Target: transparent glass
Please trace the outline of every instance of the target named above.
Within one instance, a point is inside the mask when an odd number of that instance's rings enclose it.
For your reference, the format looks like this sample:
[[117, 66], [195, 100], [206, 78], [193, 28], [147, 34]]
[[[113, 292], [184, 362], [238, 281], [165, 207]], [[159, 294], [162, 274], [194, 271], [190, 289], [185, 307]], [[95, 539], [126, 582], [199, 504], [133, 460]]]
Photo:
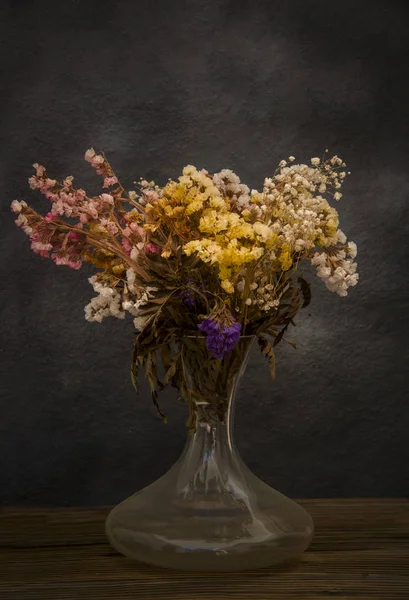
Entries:
[[189, 435], [184, 451], [178, 460], [164, 476], [127, 499], [112, 510], [106, 522], [106, 533], [113, 547], [126, 556], [149, 564], [175, 569], [209, 571], [230, 571], [264, 567], [286, 561], [298, 556], [308, 547], [313, 535], [313, 520], [303, 508], [263, 482], [248, 469], [237, 452], [233, 434], [233, 417], [235, 392], [247, 361], [253, 338], [242, 338], [227, 362], [213, 361], [219, 366], [214, 374], [201, 373], [196, 366], [200, 356], [193, 345], [189, 355], [194, 358], [190, 365], [190, 381], [200, 392], [201, 397], [208, 397], [210, 403], [197, 405], [196, 431]]

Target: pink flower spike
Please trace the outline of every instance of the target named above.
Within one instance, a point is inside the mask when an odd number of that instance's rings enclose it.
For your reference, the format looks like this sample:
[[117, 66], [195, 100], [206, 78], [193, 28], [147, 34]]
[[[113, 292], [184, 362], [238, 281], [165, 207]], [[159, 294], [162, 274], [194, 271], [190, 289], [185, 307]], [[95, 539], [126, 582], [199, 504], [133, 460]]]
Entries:
[[52, 212], [48, 212], [45, 216], [45, 220], [49, 222], [50, 221], [54, 220], [55, 216]]

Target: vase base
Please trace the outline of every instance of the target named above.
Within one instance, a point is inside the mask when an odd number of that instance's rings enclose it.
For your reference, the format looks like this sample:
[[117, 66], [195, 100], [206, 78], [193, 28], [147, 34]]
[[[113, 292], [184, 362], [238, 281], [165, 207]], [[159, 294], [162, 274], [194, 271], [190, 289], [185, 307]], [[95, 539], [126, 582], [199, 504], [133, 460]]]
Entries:
[[[112, 511], [107, 520], [106, 532], [112, 546], [128, 558], [159, 567], [189, 571], [239, 571], [261, 568], [288, 562], [299, 557], [309, 547], [313, 534], [313, 524], [311, 518], [299, 505], [288, 500], [292, 505], [299, 527], [282, 520], [276, 514], [269, 518], [264, 514], [262, 520], [255, 519], [244, 536], [240, 534], [243, 524], [237, 515], [232, 519], [217, 516], [176, 519], [166, 523], [158, 518], [155, 522], [140, 513], [136, 515], [133, 511], [128, 511], [121, 505]], [[229, 537], [223, 537], [224, 529]], [[224, 522], [218, 525], [218, 519]]]
[[146, 549], [146, 547], [138, 549], [138, 544], [126, 547], [122, 546], [116, 541], [110, 540], [112, 546], [127, 558], [157, 567], [177, 570], [211, 572], [232, 572], [259, 569], [287, 563], [299, 558], [308, 547], [310, 542], [287, 549], [268, 547], [262, 548], [235, 556], [214, 552], [205, 553], [205, 552], [175, 554], [171, 552], [157, 554]]

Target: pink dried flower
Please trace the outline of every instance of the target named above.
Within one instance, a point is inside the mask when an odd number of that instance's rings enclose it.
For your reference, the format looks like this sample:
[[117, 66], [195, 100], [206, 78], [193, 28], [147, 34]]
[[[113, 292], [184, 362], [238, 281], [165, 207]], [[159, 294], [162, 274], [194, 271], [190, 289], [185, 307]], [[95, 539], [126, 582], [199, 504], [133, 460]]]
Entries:
[[100, 195], [101, 200], [105, 203], [113, 206], [114, 204], [114, 199], [112, 195], [105, 193], [104, 193]]
[[116, 176], [110, 176], [112, 177], [107, 176], [104, 178], [103, 187], [104, 188], [106, 188], [116, 184], [117, 182], [118, 184], [118, 180]]
[[144, 240], [146, 237], [146, 231], [136, 223], [134, 222], [130, 222], [126, 229], [130, 232], [126, 235], [136, 235], [139, 239]]
[[161, 252], [161, 248], [158, 246], [150, 242], [146, 244], [145, 247], [146, 252], [153, 254], [160, 254]]
[[159, 195], [157, 191], [150, 189], [144, 189], [143, 192], [143, 203], [153, 203], [159, 199]]
[[105, 160], [103, 156], [101, 155], [96, 154], [95, 150], [92, 148], [88, 150], [87, 150], [84, 157], [86, 161], [90, 163], [93, 168], [95, 168], [98, 174], [104, 175], [103, 171], [100, 167], [104, 164]]
[[64, 254], [56, 253], [52, 255], [52, 259], [56, 265], [64, 265], [75, 270], [76, 270], [80, 269], [82, 265], [82, 261], [78, 258], [70, 257], [71, 256]]
[[64, 179], [63, 184], [65, 188], [71, 188], [72, 186], [73, 181], [74, 177], [72, 176], [68, 176]]
[[132, 245], [127, 238], [123, 237], [122, 238], [121, 242], [125, 252], [129, 257], [130, 254], [132, 249]]
[[77, 191], [76, 189], [75, 195], [77, 200], [80, 201], [84, 200], [86, 197], [86, 192], [82, 189], [78, 189]]
[[87, 162], [91, 162], [91, 161], [94, 157], [96, 154], [95, 150], [93, 148], [89, 148], [85, 153], [84, 157]]
[[27, 235], [31, 235], [33, 229], [29, 226], [27, 218], [24, 214], [19, 214], [18, 218], [15, 221], [15, 222], [19, 228], [20, 227], [26, 234]]
[[117, 226], [112, 220], [103, 218], [105, 219], [100, 220], [102, 226], [105, 227], [108, 232], [112, 235], [116, 235], [119, 231]]
[[98, 212], [98, 211], [93, 202], [89, 202], [87, 208], [86, 208], [88, 215], [92, 217], [95, 220], [97, 220], [99, 215]]
[[33, 236], [32, 239], [31, 245], [31, 249], [37, 254], [38, 254], [43, 257], [48, 258], [49, 258], [49, 254], [53, 247], [51, 243], [44, 243], [40, 241], [36, 241], [35, 236]]
[[13, 200], [11, 204], [11, 209], [14, 213], [19, 214], [20, 214], [23, 208], [27, 206], [27, 203], [24, 201]]
[[46, 178], [44, 182], [43, 181], [43, 186], [45, 189], [49, 189], [53, 187], [57, 184], [57, 181], [49, 178]]
[[54, 193], [49, 191], [49, 188], [43, 186], [39, 188], [39, 189], [42, 194], [46, 196], [47, 199], [53, 202], [57, 201], [59, 197], [58, 194], [59, 193]]
[[42, 186], [42, 182], [39, 181], [36, 176], [31, 176], [28, 180], [30, 188], [34, 190]]
[[36, 176], [39, 177], [43, 177], [45, 174], [45, 167], [39, 164], [40, 163], [35, 163], [32, 165], [35, 170], [36, 170]]

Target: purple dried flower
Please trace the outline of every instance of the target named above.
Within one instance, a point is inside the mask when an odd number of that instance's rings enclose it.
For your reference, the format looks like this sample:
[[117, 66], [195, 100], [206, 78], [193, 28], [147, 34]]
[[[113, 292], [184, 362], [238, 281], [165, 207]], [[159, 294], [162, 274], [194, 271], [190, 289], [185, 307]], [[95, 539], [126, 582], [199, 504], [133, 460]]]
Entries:
[[[175, 295], [181, 297], [184, 304], [190, 309], [194, 309], [195, 307], [195, 294], [194, 289], [191, 288], [193, 287], [187, 287], [183, 289], [178, 291]], [[189, 279], [187, 283], [189, 284], [193, 284], [193, 280]]]
[[221, 360], [225, 358], [228, 353], [234, 348], [240, 339], [241, 325], [237, 321], [233, 321], [230, 325], [225, 325], [218, 323], [213, 317], [207, 317], [198, 327], [206, 336], [206, 344], [208, 349], [216, 358]]
[[183, 302], [187, 307], [191, 309], [195, 308], [195, 296], [193, 290], [189, 289], [188, 289], [183, 292], [182, 296]]

